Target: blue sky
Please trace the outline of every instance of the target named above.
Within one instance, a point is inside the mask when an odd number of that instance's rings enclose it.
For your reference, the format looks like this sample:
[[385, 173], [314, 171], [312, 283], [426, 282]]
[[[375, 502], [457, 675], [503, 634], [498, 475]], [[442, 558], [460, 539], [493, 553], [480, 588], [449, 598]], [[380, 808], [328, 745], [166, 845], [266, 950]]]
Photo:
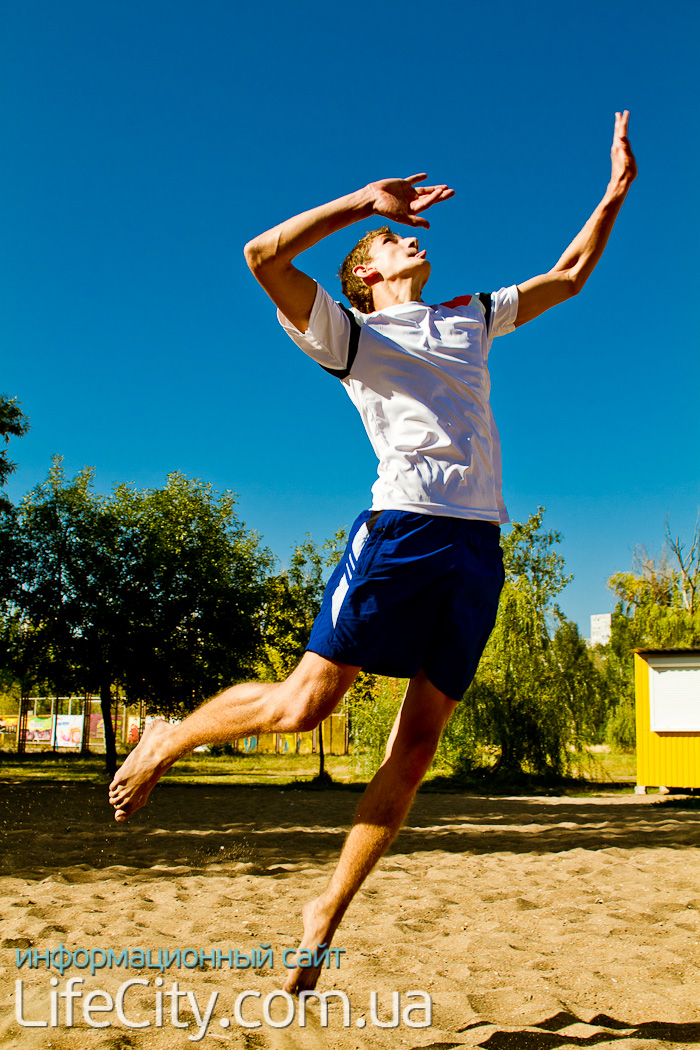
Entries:
[[[31, 418], [32, 432], [10, 449], [20, 466], [7, 490], [15, 500], [46, 476], [52, 454], [63, 454], [69, 474], [91, 464], [103, 492], [122, 481], [159, 487], [174, 469], [239, 493], [239, 514], [283, 560], [307, 531], [320, 542], [366, 507], [376, 468], [368, 440], [342, 387], [299, 353], [276, 326], [274, 311], [246, 269], [241, 248], [250, 237], [296, 212], [379, 178], [422, 171], [455, 187], [455, 198], [429, 213], [433, 228], [421, 238], [432, 259], [431, 302], [518, 282], [550, 268], [601, 198], [607, 182], [614, 110], [631, 110], [630, 135], [641, 169], [601, 262], [580, 296], [493, 345], [493, 405], [503, 440], [506, 501], [514, 521], [545, 505], [548, 524], [564, 533], [563, 553], [575, 579], [561, 596], [562, 607], [588, 633], [588, 614], [613, 607], [605, 582], [612, 572], [629, 567], [635, 544], [660, 549], [666, 522], [689, 537], [700, 504], [697, 303], [698, 263], [698, 4], [604, 3], [448, 3], [334, 8], [322, 3], [236, 5], [228, 0], [142, 0], [138, 2], [23, 0], [0, 12], [0, 50], [3, 231], [0, 390], [19, 397]], [[338, 297], [337, 265], [369, 223], [345, 231], [307, 253], [299, 263]]]

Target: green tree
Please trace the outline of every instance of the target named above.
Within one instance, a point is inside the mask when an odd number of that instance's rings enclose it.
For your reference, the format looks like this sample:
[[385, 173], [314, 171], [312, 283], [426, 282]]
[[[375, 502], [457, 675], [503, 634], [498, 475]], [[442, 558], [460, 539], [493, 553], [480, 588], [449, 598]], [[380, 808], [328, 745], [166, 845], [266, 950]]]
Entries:
[[520, 774], [523, 770], [539, 774], [562, 774], [568, 770], [572, 752], [594, 736], [602, 718], [598, 675], [576, 626], [565, 618], [553, 601], [572, 577], [565, 573], [564, 559], [555, 547], [561, 540], [560, 533], [543, 528], [544, 508], [540, 508], [524, 523], [516, 523], [502, 542], [506, 577], [495, 626], [474, 681], [447, 728], [444, 747], [458, 769], [470, 769], [478, 760], [479, 754], [494, 748], [498, 755], [490, 773]]
[[607, 741], [611, 746], [629, 752], [634, 751], [636, 740], [636, 723], [633, 649], [637, 644], [633, 618], [627, 617], [618, 608], [613, 612], [611, 620], [611, 639], [606, 645], [596, 647], [595, 657], [599, 663], [603, 694], [606, 708], [606, 722], [605, 733]]
[[[121, 526], [107, 499], [92, 492], [93, 470], [85, 469], [71, 481], [67, 480], [60, 460], [56, 459], [46, 480], [27, 495], [14, 515], [14, 557], [9, 589], [5, 589], [6, 651], [15, 670], [27, 687], [57, 693], [98, 691], [101, 700], [108, 770], [116, 770], [116, 751], [112, 715], [113, 687], [129, 658], [129, 641], [120, 601], [124, 572], [119, 556]], [[2, 549], [8, 550], [6, 533]]]
[[384, 759], [386, 747], [395, 720], [401, 705], [407, 682], [363, 673], [358, 676], [348, 696], [348, 706], [351, 722], [351, 737], [353, 745], [353, 763], [357, 772], [372, 775]]
[[690, 648], [700, 646], [700, 531], [697, 520], [689, 547], [677, 536], [673, 537], [667, 524], [665, 543], [660, 555], [656, 558], [643, 547], [636, 548], [631, 571], [615, 573], [610, 579], [609, 586], [618, 598], [616, 612], [633, 623], [632, 633], [637, 647], [660, 648]]
[[92, 471], [86, 470], [68, 482], [58, 460], [43, 483], [0, 522], [0, 561], [5, 658], [18, 676], [57, 691], [99, 691], [104, 719], [108, 770], [117, 768], [111, 712], [118, 687], [133, 701], [147, 699], [151, 708], [168, 714], [184, 713], [231, 681], [248, 675], [260, 647], [260, 606], [271, 559], [254, 533], [248, 533], [235, 515], [233, 494], [215, 495], [208, 485], [171, 474], [164, 488], [139, 493], [122, 485], [108, 498], [92, 492]]
[[[16, 398], [12, 398], [3, 393], [0, 397], [0, 437], [5, 445], [0, 451], [0, 489], [4, 488], [7, 478], [16, 470], [16, 464], [8, 459], [7, 448], [10, 438], [23, 436], [29, 431], [29, 419], [22, 410]], [[0, 501], [6, 509], [9, 505], [5, 497], [0, 495]]]
[[601, 647], [600, 655], [609, 713], [607, 731], [609, 743], [632, 751], [635, 744], [635, 702], [633, 648], [696, 648], [700, 646], [700, 529], [696, 520], [689, 545], [671, 532], [667, 522], [665, 543], [659, 556], [651, 555], [643, 545], [635, 549], [631, 571], [614, 573], [608, 584], [618, 599], [612, 618], [611, 640], [607, 646]]
[[108, 504], [122, 525], [120, 556], [124, 576], [121, 606], [130, 626], [130, 659], [121, 679], [129, 697], [147, 700], [152, 708], [169, 715], [183, 715], [224, 686], [251, 676], [262, 644], [261, 610], [272, 560], [271, 553], [262, 547], [257, 533], [247, 531], [235, 513], [235, 497], [230, 491], [217, 496], [210, 485], [175, 473], [169, 476], [165, 488], [138, 492], [126, 486], [119, 486]]
[[18, 507], [10, 509], [3, 515], [0, 548], [0, 560], [6, 649], [18, 672], [28, 685], [64, 692], [75, 688], [75, 649], [80, 640], [75, 621], [83, 607], [80, 567], [92, 544], [94, 519], [98, 511], [98, 500], [90, 493], [91, 471], [84, 471], [70, 483], [66, 481], [61, 462], [56, 460], [46, 481], [31, 492]]
[[263, 619], [263, 640], [256, 676], [263, 681], [281, 681], [291, 673], [302, 658], [314, 621], [320, 610], [324, 591], [324, 574], [329, 562], [337, 552], [337, 543], [343, 539], [341, 533], [331, 541], [327, 541], [321, 549], [308, 537], [294, 548], [287, 568], [267, 580]]
[[538, 507], [536, 513], [530, 515], [525, 523], [513, 522], [509, 533], [501, 539], [507, 583], [517, 584], [523, 578], [528, 581], [534, 607], [543, 612], [549, 611], [554, 599], [573, 578], [573, 574], [565, 574], [565, 560], [556, 548], [561, 542], [561, 532], [542, 528], [546, 508]]
[[[281, 681], [293, 671], [303, 656], [314, 621], [320, 610], [325, 588], [325, 577], [327, 569], [338, 561], [346, 539], [345, 530], [340, 530], [319, 548], [309, 536], [294, 548], [288, 568], [268, 579], [263, 617], [263, 640], [260, 659], [257, 666], [257, 677], [262, 681]], [[322, 724], [318, 728], [319, 754], [319, 781], [327, 779]]]

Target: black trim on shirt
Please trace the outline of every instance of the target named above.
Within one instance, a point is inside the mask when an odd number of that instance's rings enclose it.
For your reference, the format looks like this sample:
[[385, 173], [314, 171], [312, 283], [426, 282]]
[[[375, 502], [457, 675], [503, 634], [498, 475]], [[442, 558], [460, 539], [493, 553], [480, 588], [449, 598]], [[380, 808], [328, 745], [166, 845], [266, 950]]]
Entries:
[[337, 378], [342, 380], [348, 377], [355, 360], [358, 350], [360, 333], [362, 327], [352, 312], [341, 303], [336, 303], [346, 315], [350, 322], [350, 331], [349, 338], [348, 355], [346, 367], [341, 369], [334, 369], [321, 365], [324, 370]]
[[489, 330], [492, 310], [492, 293], [479, 293], [478, 297], [481, 302], [485, 312], [485, 326], [487, 335], [489, 334]]
[[366, 522], [367, 529], [370, 534], [377, 521], [383, 512], [382, 510], [375, 510], [371, 512], [369, 517]]

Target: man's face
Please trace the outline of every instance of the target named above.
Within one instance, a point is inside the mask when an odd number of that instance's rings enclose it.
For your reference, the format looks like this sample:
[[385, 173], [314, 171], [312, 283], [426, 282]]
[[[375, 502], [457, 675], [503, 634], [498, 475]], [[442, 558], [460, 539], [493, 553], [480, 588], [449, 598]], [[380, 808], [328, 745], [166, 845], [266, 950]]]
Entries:
[[406, 277], [411, 278], [419, 276], [426, 282], [430, 272], [430, 263], [426, 260], [426, 249], [420, 250], [417, 236], [400, 237], [392, 232], [380, 234], [374, 238], [369, 246], [369, 261], [365, 266], [378, 272], [384, 280]]

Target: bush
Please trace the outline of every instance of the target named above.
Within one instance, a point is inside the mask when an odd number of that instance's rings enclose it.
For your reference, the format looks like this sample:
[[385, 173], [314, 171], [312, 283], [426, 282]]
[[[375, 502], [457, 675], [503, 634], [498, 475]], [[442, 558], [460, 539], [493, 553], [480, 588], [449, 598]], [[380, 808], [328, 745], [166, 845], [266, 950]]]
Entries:
[[386, 747], [394, 721], [401, 705], [406, 683], [402, 680], [377, 677], [361, 673], [352, 688], [348, 697], [350, 719], [353, 762], [357, 772], [366, 775], [373, 774], [384, 759]]
[[636, 720], [635, 705], [633, 700], [625, 698], [612, 712], [608, 720], [606, 728], [606, 740], [609, 745], [624, 752], [634, 752], [636, 744]]
[[213, 744], [208, 746], [208, 751], [210, 755], [214, 757], [229, 756], [233, 756], [237, 754], [236, 750], [233, 744], [228, 742], [221, 744]]

